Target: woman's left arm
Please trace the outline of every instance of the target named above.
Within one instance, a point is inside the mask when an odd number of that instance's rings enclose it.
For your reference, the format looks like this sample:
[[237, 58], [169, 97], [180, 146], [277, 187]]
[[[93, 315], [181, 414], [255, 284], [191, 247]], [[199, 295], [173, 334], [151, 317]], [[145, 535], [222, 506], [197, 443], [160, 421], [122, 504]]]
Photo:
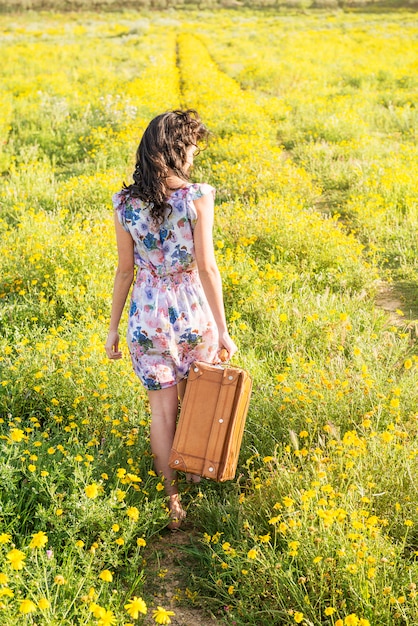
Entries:
[[111, 317], [108, 336], [105, 346], [107, 356], [111, 359], [119, 359], [123, 356], [119, 348], [119, 339], [118, 328], [121, 317], [134, 276], [134, 242], [129, 232], [125, 231], [121, 225], [115, 211], [115, 225], [118, 255], [118, 265], [115, 276], [114, 282], [112, 304]]

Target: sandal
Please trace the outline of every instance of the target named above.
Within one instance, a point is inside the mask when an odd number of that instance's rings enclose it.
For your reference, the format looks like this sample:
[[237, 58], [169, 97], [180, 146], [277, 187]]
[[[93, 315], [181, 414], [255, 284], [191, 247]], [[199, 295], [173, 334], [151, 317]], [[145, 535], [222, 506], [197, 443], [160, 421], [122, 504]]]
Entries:
[[171, 520], [167, 526], [171, 530], [178, 530], [181, 526], [186, 517], [186, 511], [183, 509], [179, 500], [178, 494], [173, 494], [175, 495], [170, 496], [170, 501], [169, 506], [170, 510], [169, 515]]

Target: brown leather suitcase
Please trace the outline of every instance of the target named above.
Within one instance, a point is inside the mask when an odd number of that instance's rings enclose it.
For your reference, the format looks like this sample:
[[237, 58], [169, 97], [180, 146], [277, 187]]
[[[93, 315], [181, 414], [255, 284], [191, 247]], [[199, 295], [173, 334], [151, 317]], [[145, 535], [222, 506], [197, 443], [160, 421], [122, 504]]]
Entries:
[[201, 362], [194, 362], [190, 369], [169, 462], [171, 468], [209, 478], [220, 482], [233, 479], [235, 475], [251, 393], [252, 381], [249, 375], [245, 370], [229, 365], [217, 365]]

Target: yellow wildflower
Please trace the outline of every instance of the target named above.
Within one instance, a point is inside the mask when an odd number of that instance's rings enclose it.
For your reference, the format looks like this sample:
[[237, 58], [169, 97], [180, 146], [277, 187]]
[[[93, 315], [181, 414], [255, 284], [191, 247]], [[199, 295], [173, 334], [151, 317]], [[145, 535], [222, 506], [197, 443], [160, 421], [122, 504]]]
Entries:
[[116, 623], [116, 618], [114, 614], [111, 610], [105, 610], [100, 617], [97, 626], [111, 626]]
[[286, 495], [283, 499], [283, 501], [284, 505], [288, 508], [292, 507], [294, 503], [294, 500], [291, 498], [287, 496]]
[[92, 484], [86, 486], [85, 489], [85, 493], [88, 498], [93, 499], [97, 497], [98, 493], [98, 487], [96, 483], [92, 483]]
[[38, 607], [42, 610], [48, 609], [50, 606], [50, 602], [45, 598], [40, 598], [38, 601]]
[[113, 578], [112, 572], [109, 570], [105, 569], [99, 574], [99, 578], [104, 581], [107, 582], [112, 582]]
[[94, 617], [98, 619], [102, 617], [106, 612], [106, 610], [95, 602], [92, 602], [89, 607], [89, 609], [92, 613]]
[[134, 596], [125, 606], [124, 608], [133, 619], [138, 619], [140, 613], [145, 614], [147, 613], [147, 607], [145, 601], [140, 597]]
[[158, 607], [153, 612], [153, 617], [154, 621], [158, 624], [165, 625], [172, 623], [171, 622], [170, 616], [174, 616], [176, 614], [172, 611], [169, 611], [160, 606], [156, 606]]
[[126, 512], [127, 516], [131, 518], [133, 521], [137, 521], [139, 518], [139, 511], [137, 507], [132, 506], [128, 508]]
[[17, 428], [13, 428], [10, 433], [10, 439], [14, 442], [20, 442], [25, 436], [25, 435], [23, 430]]
[[23, 552], [19, 550], [14, 548], [6, 555], [7, 560], [9, 561], [13, 570], [19, 570], [23, 569], [24, 563], [26, 556]]
[[336, 611], [337, 610], [333, 607], [327, 607], [324, 612], [326, 616], [332, 616]]
[[66, 583], [65, 579], [63, 575], [59, 574], [54, 577], [54, 583], [59, 586], [61, 586], [65, 584]]
[[28, 599], [23, 599], [20, 604], [19, 608], [19, 612], [23, 614], [28, 614], [33, 612], [37, 610], [37, 608], [35, 604], [32, 600]]
[[45, 532], [43, 531], [39, 531], [39, 532], [32, 535], [32, 539], [29, 545], [30, 549], [43, 548], [48, 542], [48, 538]]

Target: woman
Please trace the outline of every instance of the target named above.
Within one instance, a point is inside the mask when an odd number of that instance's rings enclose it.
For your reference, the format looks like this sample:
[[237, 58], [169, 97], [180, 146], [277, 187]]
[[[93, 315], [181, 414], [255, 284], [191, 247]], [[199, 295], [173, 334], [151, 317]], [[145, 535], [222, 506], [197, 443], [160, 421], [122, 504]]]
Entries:
[[[230, 359], [237, 349], [227, 330], [220, 275], [215, 258], [212, 234], [214, 214], [214, 189], [208, 184], [189, 184], [189, 174], [199, 143], [209, 134], [194, 110], [175, 110], [155, 117], [145, 131], [137, 151], [133, 183], [113, 196], [118, 255], [118, 265], [115, 277], [110, 327], [105, 349], [109, 359], [120, 359], [118, 325], [133, 280], [127, 339], [134, 370], [147, 390], [151, 409], [151, 446], [156, 469], [164, 478], [165, 489], [168, 496], [172, 529], [178, 528], [185, 514], [179, 499], [176, 473], [167, 465], [177, 421], [178, 398], [182, 399], [189, 367], [194, 360], [219, 363], [219, 351], [225, 349]], [[134, 265], [138, 269], [134, 282]]]

